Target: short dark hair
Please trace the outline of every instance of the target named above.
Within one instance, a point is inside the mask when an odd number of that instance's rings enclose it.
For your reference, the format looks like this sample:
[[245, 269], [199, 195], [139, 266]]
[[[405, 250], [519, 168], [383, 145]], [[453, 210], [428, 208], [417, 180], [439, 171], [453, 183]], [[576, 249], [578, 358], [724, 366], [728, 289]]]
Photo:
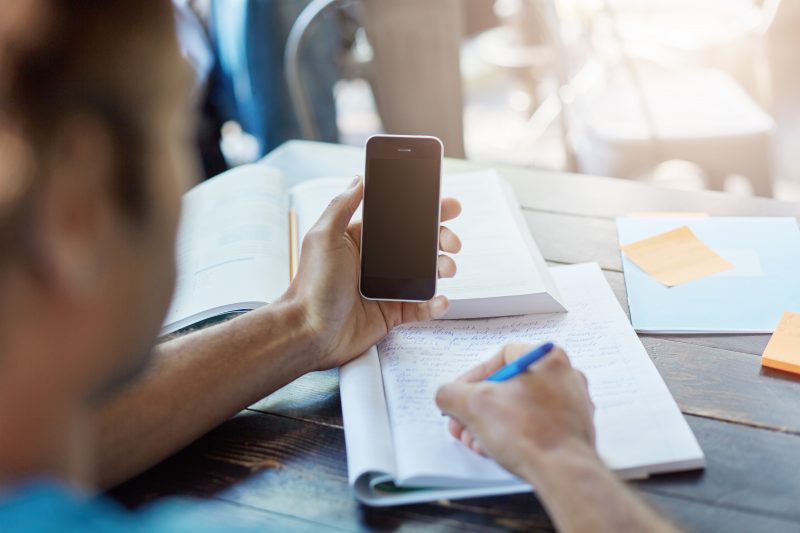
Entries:
[[[87, 113], [105, 124], [115, 148], [115, 170], [112, 192], [122, 211], [135, 222], [147, 216], [146, 183], [143, 165], [148, 147], [146, 110], [152, 109], [159, 95], [159, 85], [152, 82], [153, 74], [148, 72], [148, 57], [175, 35], [170, 0], [28, 0], [40, 8], [24, 22], [29, 26], [23, 30], [0, 34], [0, 135], [5, 124], [18, 132], [29, 147], [35, 164], [24, 169], [2, 169], [0, 180], [24, 181], [23, 190], [4, 206], [2, 201], [4, 183], [0, 183], [0, 255], [4, 255], [25, 224], [26, 211], [43, 178], [42, 157], [52, 141], [54, 129], [64, 120], [77, 113]], [[14, 176], [7, 173], [25, 171], [27, 176]]]

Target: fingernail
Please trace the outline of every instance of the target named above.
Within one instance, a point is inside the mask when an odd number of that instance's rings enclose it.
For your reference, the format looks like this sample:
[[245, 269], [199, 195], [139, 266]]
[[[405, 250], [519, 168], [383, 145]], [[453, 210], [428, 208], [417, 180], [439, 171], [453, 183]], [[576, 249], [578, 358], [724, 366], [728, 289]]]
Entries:
[[431, 302], [431, 317], [434, 319], [438, 319], [445, 315], [449, 307], [449, 301], [446, 297], [442, 296], [436, 296]]
[[355, 188], [360, 182], [361, 178], [358, 174], [351, 183], [349, 187], [351, 189]]

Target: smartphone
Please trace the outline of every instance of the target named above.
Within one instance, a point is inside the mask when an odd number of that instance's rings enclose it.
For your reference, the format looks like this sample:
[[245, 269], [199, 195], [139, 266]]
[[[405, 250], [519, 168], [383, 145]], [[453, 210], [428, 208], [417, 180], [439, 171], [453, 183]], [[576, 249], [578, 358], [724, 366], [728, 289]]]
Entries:
[[421, 301], [430, 300], [436, 294], [439, 239], [441, 174], [443, 146], [438, 138], [427, 136], [409, 136], [377, 135], [369, 138], [366, 147], [362, 236], [361, 245], [360, 293], [364, 298], [378, 300]]

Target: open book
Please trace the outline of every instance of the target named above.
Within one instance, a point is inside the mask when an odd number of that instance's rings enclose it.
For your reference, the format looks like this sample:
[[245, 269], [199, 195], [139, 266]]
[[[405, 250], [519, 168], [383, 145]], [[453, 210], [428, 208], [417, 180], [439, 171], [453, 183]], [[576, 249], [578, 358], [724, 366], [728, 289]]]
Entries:
[[[178, 277], [175, 294], [161, 333], [165, 335], [199, 322], [229, 313], [250, 310], [275, 300], [287, 289], [293, 274], [303, 237], [318, 219], [332, 198], [344, 190], [352, 178], [318, 178], [288, 189], [283, 174], [265, 165], [257, 164], [237, 168], [196, 186], [184, 196], [177, 248]], [[559, 294], [508, 184], [493, 171], [444, 176], [443, 195], [457, 197], [463, 204], [463, 214], [449, 224], [461, 237], [464, 247], [457, 257], [458, 273], [456, 279], [439, 281], [438, 292], [450, 297], [451, 305], [446, 318], [467, 318], [564, 311]]]
[[359, 501], [376, 506], [405, 504], [445, 498], [473, 497], [527, 491], [532, 488], [491, 461], [477, 455], [447, 434], [447, 422], [433, 402], [437, 388], [495, 353], [504, 343], [553, 341], [567, 349], [574, 366], [586, 374], [595, 408], [598, 451], [608, 466], [625, 478], [643, 478], [651, 474], [704, 467], [704, 454], [665, 384], [630, 325], [597, 264], [552, 267], [551, 271], [570, 313], [412, 324], [396, 328], [374, 348], [340, 369], [340, 385], [350, 482]]

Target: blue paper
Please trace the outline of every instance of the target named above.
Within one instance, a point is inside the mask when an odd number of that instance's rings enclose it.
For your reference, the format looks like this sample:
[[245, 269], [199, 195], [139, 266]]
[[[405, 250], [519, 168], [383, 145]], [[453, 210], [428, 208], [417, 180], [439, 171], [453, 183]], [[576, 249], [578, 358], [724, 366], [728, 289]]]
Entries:
[[784, 311], [800, 312], [800, 233], [795, 219], [787, 217], [716, 217], [712, 218], [674, 218], [662, 219], [617, 218], [620, 245], [626, 245], [686, 225], [707, 245], [718, 254], [735, 265], [734, 269], [670, 288], [663, 285], [644, 272], [622, 253], [622, 259], [632, 324], [637, 331], [671, 333], [772, 333]]

